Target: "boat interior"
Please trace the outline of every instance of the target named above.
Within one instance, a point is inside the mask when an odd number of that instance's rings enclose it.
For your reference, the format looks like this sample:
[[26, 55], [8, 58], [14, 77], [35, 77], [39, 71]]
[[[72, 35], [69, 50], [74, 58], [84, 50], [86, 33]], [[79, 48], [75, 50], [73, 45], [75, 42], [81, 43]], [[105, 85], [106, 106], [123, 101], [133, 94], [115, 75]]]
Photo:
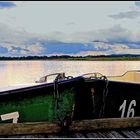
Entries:
[[[89, 73], [81, 75], [81, 77], [83, 77], [88, 80], [91, 79], [105, 79], [105, 78], [110, 81], [125, 82], [132, 83], [136, 83], [140, 84], [140, 70], [135, 70], [131, 71], [128, 71], [121, 75], [111, 76], [105, 76], [100, 73], [96, 72], [97, 73]], [[36, 80], [35, 83], [20, 84], [4, 87], [5, 88], [0, 87], [0, 92], [8, 90], [10, 90], [22, 88], [29, 87], [33, 86], [40, 85], [52, 82], [54, 81], [54, 79], [62, 80], [71, 79], [75, 77], [71, 76], [66, 77], [65, 74], [66, 73], [53, 73], [55, 74], [50, 74], [40, 78], [37, 82]], [[51, 77], [51, 79], [48, 78]]]
[[132, 71], [128, 71], [122, 75], [116, 76], [107, 76], [107, 79], [113, 81], [127, 82], [134, 83], [140, 83], [140, 71], [139, 70], [136, 70]]

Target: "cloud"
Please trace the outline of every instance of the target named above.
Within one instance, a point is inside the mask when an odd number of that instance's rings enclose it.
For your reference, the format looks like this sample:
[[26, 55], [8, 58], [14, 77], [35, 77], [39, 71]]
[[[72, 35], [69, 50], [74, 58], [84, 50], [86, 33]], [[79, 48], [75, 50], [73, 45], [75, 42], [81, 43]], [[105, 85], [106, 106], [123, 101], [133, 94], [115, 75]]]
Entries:
[[1, 1], [0, 4], [0, 9], [9, 8], [15, 7], [17, 5], [15, 3], [6, 1]]
[[117, 14], [111, 15], [108, 16], [115, 19], [134, 19], [140, 17], [140, 11], [129, 11], [125, 12], [121, 12]]
[[80, 53], [75, 56], [86, 56], [91, 55], [95, 56], [102, 55], [109, 55], [111, 53], [107, 51], [81, 51]]
[[0, 23], [0, 43], [4, 42], [5, 43], [14, 43], [18, 45], [19, 44], [21, 44], [29, 40], [30, 39], [35, 38], [35, 35], [33, 35], [29, 33], [24, 30], [12, 28], [4, 24]]
[[37, 34], [36, 35], [34, 34], [29, 33], [24, 30], [19, 30], [12, 28], [8, 27], [7, 25], [1, 24], [0, 25], [0, 42], [10, 43], [14, 43], [18, 45], [22, 44], [26, 42], [30, 43], [31, 42], [38, 41], [36, 40], [40, 41], [45, 40], [43, 41], [49, 40], [47, 41], [52, 41], [68, 43], [87, 43], [91, 42], [95, 40], [104, 41], [129, 41], [133, 42], [140, 41], [140, 33], [134, 33], [125, 28], [121, 27], [120, 25], [116, 25], [110, 28], [106, 29], [95, 30], [87, 32], [79, 32], [68, 34], [61, 32], [55, 32], [45, 35], [41, 36]]
[[116, 50], [114, 51], [119, 50], [124, 50], [129, 48], [127, 45], [118, 43], [113, 44], [101, 42], [95, 42], [93, 44], [95, 49], [96, 47], [96, 50], [100, 50], [98, 51], [102, 50], [106, 51], [107, 50]]
[[[43, 50], [43, 47], [40, 42], [40, 36], [38, 35], [31, 34], [23, 30], [19, 29], [18, 30], [13, 28], [11, 28], [8, 26], [4, 24], [0, 23], [0, 46], [7, 50], [7, 53], [5, 50], [3, 54], [11, 55], [24, 54], [36, 55], [40, 54]], [[0, 47], [0, 51], [2, 50]]]
[[37, 43], [30, 45], [29, 44], [27, 48], [28, 52], [28, 53], [33, 54], [41, 54], [39, 53], [43, 52], [43, 47], [38, 41]]
[[110, 28], [106, 29], [95, 30], [87, 32], [79, 32], [75, 33], [67, 34], [60, 32], [54, 32], [50, 34], [44, 35], [32, 34], [20, 29], [17, 29], [11, 28], [6, 25], [0, 23], [0, 55], [9, 56], [18, 56], [39, 55], [55, 55], [53, 54], [62, 55], [60, 54], [69, 55], [99, 55], [121, 53], [129, 53], [140, 54], [140, 34], [139, 32], [135, 33], [132, 32], [127, 29], [122, 27], [119, 25], [114, 26]]
[[95, 40], [104, 41], [125, 42], [135, 42], [140, 41], [140, 34], [139, 32], [135, 33], [132, 32], [127, 29], [120, 26], [121, 25], [116, 25], [110, 28], [106, 29], [95, 30], [86, 32], [77, 32], [68, 34], [61, 32], [53, 32], [45, 35], [33, 34], [29, 33], [22, 29], [17, 29], [11, 28], [8, 26], [4, 24], [0, 23], [0, 43], [13, 44], [11, 45], [15, 44], [20, 46], [23, 44], [27, 44], [29, 45], [34, 44], [37, 42], [47, 41], [54, 42], [74, 43], [87, 43], [92, 42]]
[[100, 51], [83, 51], [77, 54], [77, 55], [75, 53], [75, 56], [82, 56], [93, 55], [93, 56], [104, 55], [119, 54], [132, 54], [139, 55], [140, 53], [140, 49], [126, 49], [124, 50], [114, 50], [116, 51], [112, 50]]
[[68, 26], [72, 26], [77, 24], [74, 22], [69, 22], [65, 24]]
[[136, 42], [134, 41], [139, 41], [139, 36], [140, 34], [135, 34], [127, 29], [120, 26], [120, 25], [116, 25], [112, 27], [107, 29], [101, 29], [94, 32], [94, 36], [95, 36], [97, 40], [111, 42], [127, 42], [132, 41]]
[[67, 43], [87, 43], [91, 42], [95, 40], [104, 41], [124, 42], [135, 42], [140, 41], [140, 33], [132, 33], [134, 32], [127, 30], [129, 29], [124, 28], [119, 25], [116, 25], [110, 28], [106, 29], [95, 30], [86, 32], [79, 32], [68, 34], [67, 34], [60, 32], [55, 32], [46, 36], [43, 36], [49, 40], [54, 40]]
[[104, 55], [119, 54], [140, 54], [140, 47], [136, 47], [135, 49], [135, 44], [131, 44], [130, 42], [130, 44], [113, 43], [113, 44], [110, 42], [102, 42], [98, 41], [100, 42], [93, 42], [93, 47], [96, 49], [92, 51], [82, 51], [75, 55], [82, 56], [80, 55], [84, 56], [91, 55], [97, 56], [100, 55]]
[[[43, 46], [39, 43], [38, 42], [30, 45], [28, 44], [23, 44], [19, 45], [13, 44], [9, 43], [11, 44], [2, 43], [4, 44], [1, 43], [1, 46], [4, 46], [2, 47], [8, 50], [6, 51], [4, 51], [6, 52], [2, 54], [11, 55], [38, 55], [42, 53], [43, 51]], [[0, 51], [1, 53], [1, 48]]]
[[82, 51], [79, 53], [79, 57], [81, 55], [85, 56], [88, 55], [103, 55], [118, 54], [140, 54], [140, 42], [139, 45], [134, 43], [130, 43], [126, 44], [122, 42], [123, 43], [119, 43], [105, 42], [96, 41], [94, 42], [93, 43], [93, 47], [96, 49], [93, 51]]

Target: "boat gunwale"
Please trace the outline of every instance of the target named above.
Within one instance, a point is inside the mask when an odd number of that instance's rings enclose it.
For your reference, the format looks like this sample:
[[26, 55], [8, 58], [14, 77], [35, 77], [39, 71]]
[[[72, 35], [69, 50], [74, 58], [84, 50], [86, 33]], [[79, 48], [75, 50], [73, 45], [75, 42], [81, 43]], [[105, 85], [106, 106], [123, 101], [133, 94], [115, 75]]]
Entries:
[[140, 83], [135, 82], [123, 81], [115, 80], [117, 81], [113, 80], [107, 80], [110, 82], [116, 83], [129, 84], [136, 85], [140, 85]]
[[[28, 91], [42, 88], [47, 87], [53, 86], [55, 84], [52, 82], [50, 83], [44, 83], [37, 85], [30, 86], [26, 87], [22, 87], [17, 89], [12, 89], [0, 92], [0, 96], [14, 94], [20, 92], [18, 93], [23, 92], [24, 92]], [[62, 84], [74, 81], [77, 79], [77, 80], [83, 78], [80, 76], [76, 77], [75, 77], [71, 79], [67, 79], [58, 81], [58, 84]]]

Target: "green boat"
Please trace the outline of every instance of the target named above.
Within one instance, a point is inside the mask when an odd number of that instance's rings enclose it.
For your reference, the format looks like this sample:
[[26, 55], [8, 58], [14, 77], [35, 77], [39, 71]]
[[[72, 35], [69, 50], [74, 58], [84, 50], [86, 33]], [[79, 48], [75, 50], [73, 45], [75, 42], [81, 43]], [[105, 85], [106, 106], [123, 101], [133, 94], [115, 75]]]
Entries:
[[[75, 93], [75, 88], [78, 82], [80, 82], [81, 78], [78, 78], [64, 77], [64, 73], [60, 74], [56, 74], [48, 75], [44, 77], [43, 77], [38, 81], [36, 81], [36, 84], [31, 86], [6, 89], [6, 91], [4, 91], [4, 90], [0, 92], [0, 107], [1, 105], [0, 112], [1, 118], [0, 123], [11, 122], [15, 123], [22, 122], [34, 122], [45, 121], [52, 122], [65, 119], [65, 117], [72, 117], [74, 101]], [[53, 75], [58, 75], [53, 83], [47, 83], [45, 79], [49, 77], [47, 76], [52, 76]]]
[[[43, 77], [33, 85], [21, 87], [17, 87], [3, 90], [0, 91], [0, 123], [12, 123], [35, 122], [58, 122], [58, 121], [62, 123], [74, 120], [94, 119], [96, 118], [131, 117], [140, 116], [140, 111], [139, 113], [140, 105], [140, 83], [136, 81], [139, 80], [140, 75], [140, 71], [133, 72], [135, 75], [135, 82], [132, 82], [129, 77], [129, 81], [125, 81], [123, 78], [128, 74], [129, 75], [133, 73], [129, 72], [121, 76], [115, 77], [109, 77], [102, 75], [99, 73], [93, 73], [75, 77], [69, 76], [65, 76], [65, 73], [61, 73], [51, 74]], [[47, 80], [49, 76], [56, 76], [53, 82], [48, 83]]]

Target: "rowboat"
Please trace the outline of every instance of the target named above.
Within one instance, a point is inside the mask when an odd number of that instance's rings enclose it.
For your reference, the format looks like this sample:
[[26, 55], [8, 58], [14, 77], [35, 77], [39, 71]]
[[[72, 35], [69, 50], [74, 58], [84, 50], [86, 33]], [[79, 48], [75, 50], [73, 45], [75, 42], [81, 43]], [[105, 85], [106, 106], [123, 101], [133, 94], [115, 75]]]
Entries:
[[[65, 76], [65, 73], [58, 73], [47, 75], [41, 78], [33, 84], [24, 86], [15, 87], [11, 87], [8, 89], [4, 89], [0, 91], [0, 123], [12, 123], [35, 122], [59, 122], [63, 123], [69, 122], [73, 120], [80, 120], [104, 118], [114, 118], [135, 117], [140, 116], [140, 71], [130, 71], [120, 76], [105, 76], [99, 73], [90, 73], [75, 77], [71, 76]], [[48, 83], [47, 80], [49, 76], [55, 76], [54, 81]]]

